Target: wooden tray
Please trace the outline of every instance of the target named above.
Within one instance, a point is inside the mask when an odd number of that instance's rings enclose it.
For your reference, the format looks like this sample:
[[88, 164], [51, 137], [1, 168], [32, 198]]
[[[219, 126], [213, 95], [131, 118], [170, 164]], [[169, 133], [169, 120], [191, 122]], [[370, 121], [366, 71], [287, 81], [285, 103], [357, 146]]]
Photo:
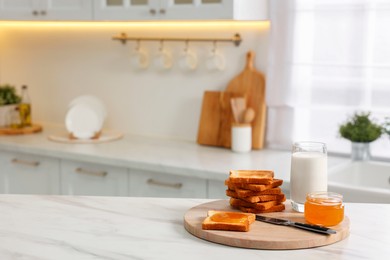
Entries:
[[89, 139], [81, 139], [71, 138], [69, 134], [70, 133], [65, 133], [49, 135], [48, 139], [55, 142], [77, 144], [94, 144], [108, 142], [120, 139], [123, 137], [123, 134], [118, 132], [105, 132], [103, 131], [97, 138]]
[[30, 134], [37, 133], [42, 131], [42, 126], [38, 125], [32, 125], [32, 126], [20, 128], [8, 128], [10, 127], [4, 128], [0, 128], [0, 135], [15, 135]]
[[[337, 230], [337, 234], [331, 235], [322, 235], [292, 227], [280, 226], [257, 221], [250, 226], [250, 232], [223, 231], [205, 230], [202, 229], [202, 223], [206, 216], [209, 210], [215, 210], [236, 211], [230, 207], [228, 200], [219, 200], [199, 205], [187, 211], [184, 217], [184, 225], [186, 230], [195, 236], [212, 242], [237, 247], [257, 249], [298, 249], [309, 248], [327, 245], [343, 240], [349, 235], [349, 220], [346, 216], [342, 223], [331, 228]], [[267, 216], [288, 219], [299, 222], [305, 222], [303, 213], [299, 213], [292, 210], [289, 200], [285, 202], [286, 208], [285, 212], [278, 212], [262, 214]]]

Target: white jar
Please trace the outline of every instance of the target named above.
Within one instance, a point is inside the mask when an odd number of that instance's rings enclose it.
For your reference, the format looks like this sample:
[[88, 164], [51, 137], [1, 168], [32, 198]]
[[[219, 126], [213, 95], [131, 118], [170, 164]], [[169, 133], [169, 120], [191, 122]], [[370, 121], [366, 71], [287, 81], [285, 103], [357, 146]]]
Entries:
[[240, 153], [247, 152], [251, 151], [252, 145], [252, 129], [251, 124], [233, 124], [232, 129], [232, 131], [231, 148], [233, 152], [238, 152]]

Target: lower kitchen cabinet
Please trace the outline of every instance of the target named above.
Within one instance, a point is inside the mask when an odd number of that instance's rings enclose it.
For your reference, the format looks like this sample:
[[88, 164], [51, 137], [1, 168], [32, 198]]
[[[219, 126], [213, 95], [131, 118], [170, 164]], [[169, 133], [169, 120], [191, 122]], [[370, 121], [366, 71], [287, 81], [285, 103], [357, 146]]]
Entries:
[[65, 195], [79, 195], [102, 196], [128, 196], [128, 170], [125, 168], [103, 165], [103, 164], [88, 163], [79, 161], [61, 160], [61, 192]]
[[214, 180], [208, 180], [208, 198], [213, 199], [225, 199], [227, 198], [226, 193], [227, 186], [225, 186], [224, 181]]
[[203, 179], [168, 174], [143, 170], [134, 170], [130, 169], [129, 182], [130, 196], [141, 197], [161, 197], [184, 198], [207, 198], [207, 180]]
[[60, 194], [59, 160], [57, 159], [22, 153], [0, 151], [0, 193], [21, 194]]

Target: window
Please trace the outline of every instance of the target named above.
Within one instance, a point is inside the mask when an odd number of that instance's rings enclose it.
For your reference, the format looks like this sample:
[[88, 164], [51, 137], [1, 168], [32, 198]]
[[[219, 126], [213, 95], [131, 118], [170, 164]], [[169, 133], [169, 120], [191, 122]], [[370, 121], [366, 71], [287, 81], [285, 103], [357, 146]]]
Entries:
[[[350, 153], [350, 142], [340, 137], [338, 133], [339, 125], [343, 123], [356, 111], [370, 111], [372, 119], [381, 124], [386, 116], [390, 117], [390, 29], [390, 0], [296, 0], [294, 1], [270, 1], [271, 33], [267, 88], [267, 100], [269, 107], [268, 133], [267, 142], [270, 147], [290, 147], [293, 141], [304, 140], [315, 140], [327, 143], [329, 152]], [[390, 158], [390, 139], [386, 135], [371, 144], [373, 156]]]

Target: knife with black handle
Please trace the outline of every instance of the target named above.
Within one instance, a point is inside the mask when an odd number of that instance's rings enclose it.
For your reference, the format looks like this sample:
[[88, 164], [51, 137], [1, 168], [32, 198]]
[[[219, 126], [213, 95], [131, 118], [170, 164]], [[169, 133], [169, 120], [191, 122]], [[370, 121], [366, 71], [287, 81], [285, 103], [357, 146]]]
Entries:
[[338, 233], [335, 230], [321, 226], [308, 224], [282, 219], [267, 217], [256, 215], [256, 220], [268, 223], [279, 225], [290, 226], [302, 229], [309, 231], [328, 235], [334, 234]]

